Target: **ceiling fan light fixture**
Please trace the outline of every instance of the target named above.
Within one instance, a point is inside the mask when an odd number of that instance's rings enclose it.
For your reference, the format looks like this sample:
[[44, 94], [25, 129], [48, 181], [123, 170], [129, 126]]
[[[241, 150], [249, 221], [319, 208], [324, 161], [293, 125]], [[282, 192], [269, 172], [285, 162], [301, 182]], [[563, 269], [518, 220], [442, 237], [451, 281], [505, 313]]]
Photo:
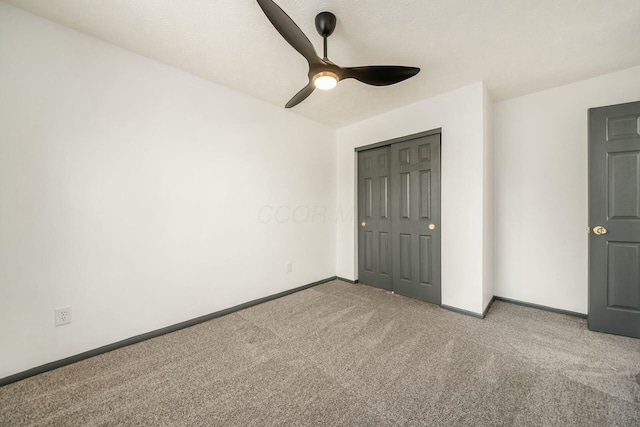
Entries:
[[322, 90], [328, 90], [333, 89], [337, 84], [339, 79], [336, 73], [328, 71], [324, 71], [316, 74], [313, 78], [313, 82], [316, 88]]
[[341, 67], [328, 60], [327, 45], [327, 39], [334, 31], [337, 21], [335, 15], [330, 12], [322, 12], [317, 15], [315, 20], [317, 33], [323, 38], [323, 58], [319, 57], [312, 43], [292, 19], [272, 0], [257, 0], [258, 4], [274, 27], [291, 46], [306, 59], [309, 66], [309, 81], [284, 107], [291, 108], [297, 105], [311, 95], [315, 89], [328, 90], [333, 89], [337, 84], [339, 80], [354, 79], [366, 84], [374, 86], [386, 86], [395, 84], [414, 76], [421, 70], [417, 67], [395, 66], [386, 65], [378, 66]]

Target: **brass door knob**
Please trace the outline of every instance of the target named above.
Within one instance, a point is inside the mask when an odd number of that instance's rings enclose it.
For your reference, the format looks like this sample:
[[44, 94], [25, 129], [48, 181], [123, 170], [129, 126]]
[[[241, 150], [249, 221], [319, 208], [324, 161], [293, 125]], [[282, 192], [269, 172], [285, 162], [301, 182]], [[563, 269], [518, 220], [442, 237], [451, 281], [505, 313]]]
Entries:
[[429, 230], [434, 230], [436, 228], [435, 224], [432, 223], [428, 225]]
[[364, 220], [361, 224], [362, 227], [365, 227], [366, 226], [366, 222]]
[[608, 232], [606, 228], [602, 226], [597, 226], [593, 228], [593, 233], [597, 235], [603, 235], [608, 233], [606, 232]]

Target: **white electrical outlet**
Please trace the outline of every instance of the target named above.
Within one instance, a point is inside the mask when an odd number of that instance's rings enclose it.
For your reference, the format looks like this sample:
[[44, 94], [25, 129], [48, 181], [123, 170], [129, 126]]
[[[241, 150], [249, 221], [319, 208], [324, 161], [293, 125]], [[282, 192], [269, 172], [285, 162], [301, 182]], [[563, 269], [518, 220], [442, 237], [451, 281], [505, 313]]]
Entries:
[[286, 264], [286, 273], [291, 273], [292, 271], [292, 263], [290, 262]]
[[71, 316], [72, 314], [70, 305], [66, 307], [57, 308], [54, 310], [55, 316], [55, 326], [60, 326], [71, 323]]

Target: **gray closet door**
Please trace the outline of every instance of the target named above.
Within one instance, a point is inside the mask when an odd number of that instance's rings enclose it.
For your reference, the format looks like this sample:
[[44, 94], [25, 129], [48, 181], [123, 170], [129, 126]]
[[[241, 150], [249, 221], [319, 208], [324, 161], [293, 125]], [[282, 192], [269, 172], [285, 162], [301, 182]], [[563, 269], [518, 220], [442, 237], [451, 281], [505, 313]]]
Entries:
[[389, 146], [358, 152], [358, 215], [359, 219], [358, 230], [358, 257], [359, 282], [390, 290], [392, 289], [391, 264], [391, 239], [390, 200], [390, 179]]
[[589, 110], [589, 216], [591, 231], [589, 238], [589, 302], [588, 327], [592, 330], [640, 338], [640, 102], [598, 108]]
[[393, 289], [397, 293], [437, 304], [441, 304], [440, 262], [440, 133], [391, 145], [391, 177], [392, 185], [391, 198], [393, 277]]

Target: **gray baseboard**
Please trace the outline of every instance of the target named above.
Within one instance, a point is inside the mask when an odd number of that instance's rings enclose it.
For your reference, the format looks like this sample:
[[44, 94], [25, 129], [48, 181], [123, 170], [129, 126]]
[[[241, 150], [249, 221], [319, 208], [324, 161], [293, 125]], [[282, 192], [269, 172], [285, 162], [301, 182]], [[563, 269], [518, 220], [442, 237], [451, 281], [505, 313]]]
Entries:
[[495, 302], [496, 298], [497, 297], [493, 296], [492, 297], [489, 303], [483, 312], [482, 317], [485, 318], [490, 309], [494, 302]]
[[507, 302], [513, 304], [537, 309], [551, 312], [561, 314], [572, 316], [580, 318], [587, 319], [589, 315], [571, 311], [549, 307], [547, 306], [530, 303], [525, 302], [513, 299], [496, 296], [495, 295], [494, 299], [500, 301]]
[[297, 292], [337, 279], [338, 278], [334, 276], [329, 278], [308, 284], [272, 295], [254, 300], [229, 308], [205, 315], [146, 333], [129, 338], [72, 356], [32, 368], [0, 379], [0, 387], [49, 371], [118, 349], [192, 326], [253, 306], [266, 302]]
[[462, 309], [461, 309], [443, 304], [439, 306], [447, 310], [461, 314], [462, 314], [480, 319], [484, 319], [484, 314], [481, 314]]
[[548, 307], [545, 305], [534, 304], [509, 298], [494, 296], [484, 310], [480, 316], [480, 314], [443, 304], [439, 306], [450, 311], [451, 311], [480, 319], [484, 319], [495, 301], [507, 302], [511, 304], [520, 305], [524, 307], [534, 308], [538, 310], [550, 311], [552, 313], [563, 314], [569, 316], [578, 317], [582, 319], [586, 319], [588, 315], [572, 311], [559, 309], [559, 308]]
[[337, 276], [336, 275], [336, 279], [338, 279], [338, 280], [353, 284], [356, 284], [360, 282], [357, 280], [352, 280], [344, 278]]
[[489, 303], [481, 315], [480, 314], [442, 304], [441, 307], [454, 312], [478, 318], [485, 318], [491, 307], [495, 301], [500, 301], [522, 306], [565, 315], [586, 319], [589, 317], [585, 314], [550, 307], [521, 301], [497, 296], [494, 296]]

